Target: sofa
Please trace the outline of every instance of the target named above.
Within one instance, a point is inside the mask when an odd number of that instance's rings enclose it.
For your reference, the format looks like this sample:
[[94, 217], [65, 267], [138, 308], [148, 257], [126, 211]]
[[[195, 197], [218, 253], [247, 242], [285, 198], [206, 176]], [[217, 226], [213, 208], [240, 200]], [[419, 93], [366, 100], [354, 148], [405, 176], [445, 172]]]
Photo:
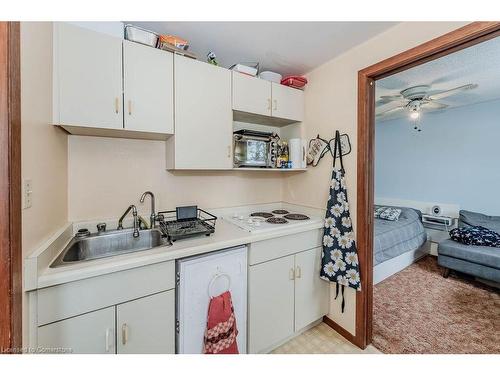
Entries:
[[[447, 278], [451, 270], [455, 270], [483, 279], [500, 283], [500, 248], [494, 247], [466, 245], [449, 239], [447, 239], [438, 243], [438, 264], [444, 268], [443, 276]], [[461, 210], [458, 222], [459, 227], [476, 226], [482, 226], [500, 234], [500, 216], [490, 216], [475, 212]]]

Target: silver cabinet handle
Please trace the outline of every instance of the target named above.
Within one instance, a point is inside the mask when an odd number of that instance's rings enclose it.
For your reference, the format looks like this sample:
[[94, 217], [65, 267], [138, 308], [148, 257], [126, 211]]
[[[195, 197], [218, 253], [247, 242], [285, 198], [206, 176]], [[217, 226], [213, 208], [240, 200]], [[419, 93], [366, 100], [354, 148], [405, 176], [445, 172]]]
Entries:
[[295, 272], [293, 268], [291, 268], [289, 274], [289, 278], [290, 280], [294, 280], [295, 278]]
[[277, 110], [277, 101], [275, 98], [274, 103], [274, 108], [272, 109]]
[[271, 98], [269, 98], [267, 99], [268, 105], [267, 110], [271, 110], [272, 102]]
[[122, 344], [125, 345], [127, 344], [128, 340], [128, 326], [125, 322], [122, 326]]
[[128, 114], [131, 115], [132, 115], [132, 101], [130, 100], [128, 100]]
[[115, 99], [115, 113], [118, 114], [119, 112], [119, 99], [117, 96]]
[[301, 278], [301, 270], [300, 266], [297, 266], [295, 272], [295, 277], [297, 278]]
[[107, 328], [105, 332], [105, 351], [108, 352], [109, 352], [112, 345], [112, 329], [108, 328]]

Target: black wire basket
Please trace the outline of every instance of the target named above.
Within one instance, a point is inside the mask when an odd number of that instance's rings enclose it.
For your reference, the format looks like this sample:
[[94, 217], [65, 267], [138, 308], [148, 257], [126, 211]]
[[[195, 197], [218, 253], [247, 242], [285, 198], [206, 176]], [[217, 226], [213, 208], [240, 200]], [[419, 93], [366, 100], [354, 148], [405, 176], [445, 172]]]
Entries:
[[[202, 209], [193, 206], [189, 207], [179, 207], [175, 210], [158, 212], [159, 224], [162, 229], [169, 237], [171, 241], [198, 236], [209, 236], [215, 232], [215, 226], [217, 217]], [[194, 212], [190, 215], [186, 215], [185, 212]]]

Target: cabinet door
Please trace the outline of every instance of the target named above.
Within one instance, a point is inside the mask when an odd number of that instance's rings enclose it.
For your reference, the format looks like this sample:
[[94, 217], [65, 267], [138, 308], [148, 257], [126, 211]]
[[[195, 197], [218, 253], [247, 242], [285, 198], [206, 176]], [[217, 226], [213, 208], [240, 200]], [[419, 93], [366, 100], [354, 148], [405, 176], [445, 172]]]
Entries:
[[157, 354], [171, 354], [175, 353], [175, 301], [174, 290], [170, 290], [122, 304], [117, 306], [117, 353], [122, 354], [146, 354], [150, 353]]
[[232, 169], [232, 121], [231, 98], [231, 71], [199, 61], [175, 55], [174, 59], [175, 69], [175, 152], [175, 169]]
[[304, 117], [304, 94], [301, 90], [292, 88], [276, 83], [272, 83], [272, 116], [274, 117], [297, 121], [302, 121]]
[[64, 23], [58, 23], [55, 27], [55, 43], [54, 47], [55, 59], [54, 73], [55, 79], [55, 90], [57, 90], [55, 107], [60, 119], [55, 119], [56, 124], [119, 129], [123, 128], [122, 87], [122, 40], [111, 36]]
[[101, 354], [113, 354], [116, 352], [115, 339], [115, 306], [81, 315], [54, 323], [42, 326], [38, 328], [38, 347], [48, 350], [56, 348], [67, 349], [72, 353]]
[[262, 115], [271, 116], [271, 82], [261, 79], [236, 72], [232, 72], [233, 81], [232, 94], [233, 110]]
[[305, 327], [309, 324], [321, 318], [328, 313], [329, 293], [329, 283], [319, 278], [319, 274], [321, 265], [321, 255], [322, 247], [312, 249], [302, 252], [295, 255], [295, 330], [297, 331]]
[[136, 43], [124, 40], [123, 45], [124, 83], [124, 126], [126, 130], [131, 130], [172, 134], [174, 129], [173, 98], [173, 54], [169, 52], [160, 50]]
[[293, 334], [294, 330], [294, 255], [285, 257], [249, 267], [249, 317], [248, 321], [249, 353], [260, 353], [267, 350]]

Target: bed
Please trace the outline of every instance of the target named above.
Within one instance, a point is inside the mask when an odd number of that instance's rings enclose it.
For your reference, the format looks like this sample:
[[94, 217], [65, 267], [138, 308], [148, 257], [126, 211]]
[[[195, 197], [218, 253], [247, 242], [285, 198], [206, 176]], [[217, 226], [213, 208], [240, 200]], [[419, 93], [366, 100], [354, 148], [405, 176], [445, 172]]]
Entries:
[[373, 280], [375, 284], [395, 273], [405, 268], [423, 256], [428, 253], [427, 238], [427, 234], [421, 220], [421, 212], [416, 209], [405, 207], [396, 207], [402, 210], [398, 220], [394, 221], [385, 220], [377, 218], [374, 219], [374, 276]]

